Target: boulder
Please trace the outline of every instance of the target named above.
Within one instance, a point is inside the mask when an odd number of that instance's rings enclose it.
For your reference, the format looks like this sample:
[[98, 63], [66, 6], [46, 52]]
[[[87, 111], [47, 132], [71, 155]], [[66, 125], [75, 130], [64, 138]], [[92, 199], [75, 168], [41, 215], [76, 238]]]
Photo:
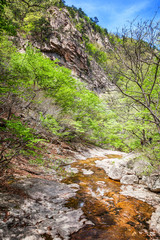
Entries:
[[104, 170], [108, 176], [110, 171], [110, 170], [113, 166], [113, 164], [111, 160], [109, 159], [102, 159], [104, 160], [99, 160], [95, 161], [96, 165], [96, 167], [98, 167], [104, 169]]
[[119, 180], [119, 182], [121, 178], [122, 178], [124, 170], [124, 167], [120, 166], [119, 167], [117, 166], [112, 166], [110, 169], [109, 173], [108, 174], [109, 177], [114, 180]]
[[145, 171], [147, 171], [148, 167], [150, 167], [150, 163], [146, 161], [142, 160], [137, 160], [133, 162], [133, 171], [137, 174], [135, 175], [142, 176]]
[[110, 168], [108, 174], [109, 177], [114, 180], [118, 180], [120, 181], [123, 176], [130, 175], [134, 175], [134, 172], [132, 170], [125, 167], [124, 162], [123, 165], [120, 161], [120, 163], [116, 163], [112, 166]]
[[150, 176], [147, 178], [147, 185], [150, 190], [150, 191], [158, 193], [160, 193], [160, 175], [159, 174], [155, 174]]
[[121, 178], [120, 182], [123, 184], [132, 184], [140, 182], [139, 181], [138, 177], [135, 175], [125, 175]]

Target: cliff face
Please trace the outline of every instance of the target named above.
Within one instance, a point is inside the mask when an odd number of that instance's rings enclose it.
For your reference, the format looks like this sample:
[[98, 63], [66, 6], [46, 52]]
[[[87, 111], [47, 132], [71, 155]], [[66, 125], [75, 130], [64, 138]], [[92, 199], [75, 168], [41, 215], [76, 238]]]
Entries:
[[[52, 59], [52, 60], [59, 59], [59, 64], [68, 68], [71, 69], [74, 76], [81, 79], [82, 81], [87, 82], [88, 87], [93, 90], [97, 92], [102, 92], [106, 88], [109, 83], [106, 74], [101, 66], [93, 59], [89, 59], [89, 57], [86, 50], [84, 41], [82, 33], [78, 31], [69, 13], [66, 8], [60, 9], [56, 7], [51, 7], [48, 12], [48, 18], [50, 25], [50, 30], [45, 41], [39, 43], [36, 38], [33, 44], [37, 47], [46, 55]], [[88, 38], [90, 42], [96, 43], [104, 49], [107, 45], [107, 38], [102, 39], [99, 33], [94, 32], [91, 26], [87, 26], [85, 30]], [[78, 22], [78, 16], [76, 16]]]

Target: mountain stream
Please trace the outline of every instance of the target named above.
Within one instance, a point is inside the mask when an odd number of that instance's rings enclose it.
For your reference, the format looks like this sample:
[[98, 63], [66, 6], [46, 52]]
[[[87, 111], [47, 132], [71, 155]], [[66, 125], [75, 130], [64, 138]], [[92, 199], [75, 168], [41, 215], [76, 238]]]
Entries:
[[[95, 158], [89, 158], [85, 160], [80, 160], [76, 162], [72, 163], [71, 167], [76, 173], [72, 176], [64, 180], [63, 182], [69, 184], [74, 183], [78, 184], [80, 188], [76, 195], [68, 200], [65, 207], [77, 209], [81, 208], [84, 213], [85, 217], [93, 223], [93, 225], [88, 225], [81, 229], [76, 233], [71, 234], [71, 240], [140, 240], [153, 239], [152, 234], [149, 230], [149, 226], [148, 222], [151, 217], [154, 208], [150, 205], [142, 201], [136, 199], [132, 197], [125, 196], [120, 194], [120, 182], [112, 180], [108, 177], [103, 169], [96, 167], [95, 161], [104, 159], [104, 157], [99, 158], [97, 157]], [[105, 157], [115, 159], [123, 157], [119, 155], [110, 154]]]

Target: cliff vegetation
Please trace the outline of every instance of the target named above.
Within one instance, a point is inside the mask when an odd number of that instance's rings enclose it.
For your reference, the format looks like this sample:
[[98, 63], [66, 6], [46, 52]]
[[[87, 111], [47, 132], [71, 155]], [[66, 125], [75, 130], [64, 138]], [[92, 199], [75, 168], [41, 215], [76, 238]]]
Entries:
[[112, 149], [122, 150], [127, 152], [134, 151], [140, 152], [144, 159], [150, 162], [150, 167], [158, 169], [160, 161], [160, 79], [159, 24], [152, 21], [137, 23], [133, 22], [130, 29], [125, 29], [117, 35], [109, 33], [98, 25], [98, 18], [88, 18], [82, 9], [78, 9], [74, 6], [66, 6], [64, 1], [49, 0], [45, 1], [29, 0], [0, 0], [0, 77], [0, 129], [1, 133], [0, 144], [0, 164], [4, 169], [12, 159], [20, 155], [31, 156], [40, 161], [43, 157], [43, 148], [46, 142], [64, 141], [70, 144], [77, 142], [89, 143]]

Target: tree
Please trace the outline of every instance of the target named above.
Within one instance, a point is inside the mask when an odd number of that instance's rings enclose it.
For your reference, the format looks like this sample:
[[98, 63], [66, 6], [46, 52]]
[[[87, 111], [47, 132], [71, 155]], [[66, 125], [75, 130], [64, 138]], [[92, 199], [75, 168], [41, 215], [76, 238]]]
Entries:
[[86, 17], [86, 15], [82, 9], [83, 8], [79, 8], [78, 11], [79, 17], [83, 18], [85, 15]]
[[8, 21], [11, 21], [17, 28], [21, 28], [19, 27], [23, 26], [23, 22], [27, 15], [27, 14], [31, 14], [31, 13], [36, 15], [39, 14], [39, 18], [43, 16], [46, 16], [46, 13], [49, 8], [57, 3], [60, 3], [60, 0], [51, 0], [47, 1], [43, 0], [4, 0], [6, 1], [5, 4], [2, 5], [3, 6], [5, 5], [5, 8], [2, 9], [4, 9], [5, 17]]
[[12, 22], [12, 21], [7, 18], [5, 14], [5, 8], [7, 5], [7, 1], [5, 0], [0, 0], [0, 35], [4, 32], [2, 31], [6, 31], [9, 34], [13, 34], [14, 36], [15, 32], [16, 34], [15, 27]]
[[152, 19], [151, 21], [143, 22], [137, 23], [139, 24], [132, 23], [129, 29], [123, 29], [121, 35], [114, 36], [110, 36], [110, 59], [112, 62], [112, 66], [109, 68], [108, 66], [108, 72], [110, 79], [116, 86], [121, 93], [139, 106], [138, 110], [142, 117], [143, 121], [155, 125], [159, 134], [160, 134], [160, 63], [159, 40], [159, 33], [160, 27], [159, 23], [155, 23]]
[[95, 17], [91, 20], [96, 24], [99, 22], [99, 21], [97, 17]]
[[2, 0], [0, 2], [0, 32], [4, 29], [6, 24], [4, 18], [4, 6], [6, 5], [6, 1]]

